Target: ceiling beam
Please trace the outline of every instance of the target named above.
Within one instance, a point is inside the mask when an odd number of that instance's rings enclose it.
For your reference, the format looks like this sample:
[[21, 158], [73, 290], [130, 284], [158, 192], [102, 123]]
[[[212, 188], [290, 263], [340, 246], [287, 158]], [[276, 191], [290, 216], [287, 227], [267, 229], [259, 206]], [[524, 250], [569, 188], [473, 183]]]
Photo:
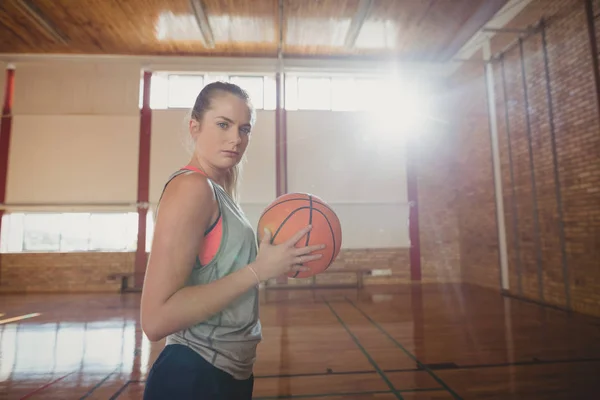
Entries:
[[466, 42], [492, 19], [501, 8], [506, 5], [508, 0], [484, 0], [467, 21], [463, 24], [461, 28], [450, 43], [442, 53], [440, 60], [447, 61], [452, 57], [464, 46]]
[[[493, 17], [490, 21], [487, 22], [483, 28], [478, 31], [453, 55], [452, 59], [447, 61], [448, 68], [446, 72], [448, 76], [452, 75], [461, 65], [466, 60], [471, 60], [474, 55], [481, 49], [483, 44], [498, 34], [497, 30], [502, 29], [529, 5], [534, 0], [509, 0]], [[531, 29], [529, 27], [524, 29]]]
[[534, 31], [534, 29], [522, 29], [500, 28], [484, 28], [480, 31], [486, 33], [493, 33], [514, 34], [525, 34], [530, 33]]
[[190, 4], [192, 9], [199, 28], [204, 40], [206, 47], [211, 49], [215, 47], [215, 43], [214, 36], [207, 17], [201, 0], [190, 0]]
[[41, 11], [38, 7], [29, 0], [16, 0], [15, 4], [23, 13], [30, 20], [47, 36], [52, 40], [53, 40], [64, 45], [69, 45], [69, 40], [65, 34], [58, 30], [58, 29]]
[[283, 56], [283, 46], [284, 38], [283, 40], [284, 32], [283, 26], [284, 22], [284, 5], [283, 0], [278, 0], [278, 25], [279, 31], [278, 29], [277, 51], [277, 55], [278, 59], [282, 62]]
[[367, 17], [369, 14], [373, 4], [373, 0], [360, 0], [357, 10], [352, 20], [347, 33], [345, 40], [345, 46], [348, 50], [354, 48], [357, 38]]

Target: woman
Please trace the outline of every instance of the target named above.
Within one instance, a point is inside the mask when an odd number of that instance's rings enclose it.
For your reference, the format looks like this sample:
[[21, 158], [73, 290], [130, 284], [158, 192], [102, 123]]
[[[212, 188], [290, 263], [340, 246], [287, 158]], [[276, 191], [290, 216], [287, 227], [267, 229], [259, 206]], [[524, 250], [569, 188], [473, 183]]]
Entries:
[[174, 174], [165, 185], [156, 219], [154, 236], [141, 299], [141, 321], [143, 331], [152, 342], [166, 338], [166, 345], [149, 372], [144, 395], [144, 399], [251, 399], [253, 387], [252, 371], [258, 344], [262, 336], [258, 313], [258, 283], [292, 271], [304, 270], [301, 264], [322, 257], [316, 252], [325, 246], [294, 247], [296, 243], [311, 229], [307, 227], [286, 243], [275, 246], [270, 244], [271, 233], [267, 232], [258, 250], [255, 232], [236, 202], [239, 165], [248, 145], [254, 120], [254, 111], [247, 94], [236, 85], [218, 82], [205, 86], [195, 101], [189, 126], [190, 136], [194, 143], [192, 159], [187, 166]]

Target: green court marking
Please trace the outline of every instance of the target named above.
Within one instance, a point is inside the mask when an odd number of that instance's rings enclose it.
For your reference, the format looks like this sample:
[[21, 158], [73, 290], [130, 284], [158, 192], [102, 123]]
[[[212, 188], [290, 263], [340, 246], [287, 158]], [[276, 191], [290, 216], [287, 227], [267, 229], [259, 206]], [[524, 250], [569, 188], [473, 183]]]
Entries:
[[[395, 392], [389, 391], [365, 391], [363, 392], [348, 392], [326, 393], [295, 395], [266, 396], [257, 397], [253, 397], [253, 400], [264, 400], [287, 399], [312, 398], [328, 397], [351, 396], [363, 395], [384, 394], [391, 394]], [[407, 393], [416, 392], [428, 392], [443, 391], [443, 388], [421, 388], [419, 389], [415, 389], [397, 390], [397, 392]]]
[[411, 353], [403, 346], [397, 341], [386, 331], [376, 322], [353, 302], [346, 297], [346, 301], [348, 302], [355, 308], [368, 320], [376, 327], [385, 335], [398, 347], [408, 356], [416, 362], [419, 367], [425, 371], [435, 380], [456, 399], [462, 400], [462, 398], [454, 391], [442, 380], [432, 371], [423, 364]]
[[403, 400], [403, 398], [399, 392], [395, 388], [384, 373], [372, 358], [356, 337], [350, 330], [326, 299], [322, 299], [343, 327], [351, 337], [355, 343], [376, 370], [380, 376], [386, 383], [390, 388], [392, 392], [398, 399]]

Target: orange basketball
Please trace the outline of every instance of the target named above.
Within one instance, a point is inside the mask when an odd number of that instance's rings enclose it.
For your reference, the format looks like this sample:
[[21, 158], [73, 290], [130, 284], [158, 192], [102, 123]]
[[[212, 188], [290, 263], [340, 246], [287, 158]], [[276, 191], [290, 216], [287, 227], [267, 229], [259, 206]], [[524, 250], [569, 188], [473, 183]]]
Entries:
[[304, 193], [289, 193], [279, 197], [264, 210], [258, 222], [257, 236], [261, 241], [266, 227], [272, 234], [272, 244], [281, 244], [289, 239], [300, 230], [308, 225], [312, 225], [312, 230], [297, 243], [296, 248], [310, 245], [325, 244], [325, 248], [319, 251], [323, 255], [320, 259], [311, 261], [304, 264], [310, 271], [288, 273], [291, 278], [306, 278], [323, 272], [331, 265], [338, 255], [341, 247], [342, 235], [340, 222], [337, 216], [330, 206], [317, 196]]

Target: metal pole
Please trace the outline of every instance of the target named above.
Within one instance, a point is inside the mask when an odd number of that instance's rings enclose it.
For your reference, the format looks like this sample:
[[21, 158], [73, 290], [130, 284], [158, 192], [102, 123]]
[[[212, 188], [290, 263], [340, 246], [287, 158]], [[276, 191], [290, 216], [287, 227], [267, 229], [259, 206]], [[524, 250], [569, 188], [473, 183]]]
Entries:
[[[484, 73], [486, 84], [487, 94], [488, 116], [490, 134], [491, 150], [495, 193], [496, 215], [498, 234], [501, 290], [509, 290], [508, 270], [506, 236], [503, 199], [502, 189], [500, 155], [499, 155], [497, 122], [495, 102], [495, 93], [493, 71], [493, 65], [487, 62], [484, 66]], [[491, 48], [489, 40], [483, 46], [484, 58], [487, 60], [491, 59]]]
[[539, 227], [538, 210], [538, 206], [536, 188], [535, 168], [534, 164], [532, 142], [531, 125], [529, 113], [529, 103], [527, 86], [523, 44], [523, 40], [519, 38], [519, 44], [521, 68], [522, 82], [524, 94], [524, 100], [526, 123], [526, 128], [528, 147], [531, 182], [534, 228], [534, 242], [536, 254], [538, 286], [538, 289], [540, 301], [544, 301], [543, 281], [542, 270], [542, 262]]
[[561, 189], [558, 165], [553, 105], [553, 100], [550, 83], [549, 63], [547, 50], [546, 31], [545, 25], [542, 25], [541, 33], [544, 64], [546, 91], [546, 97], [547, 101], [552, 153], [554, 178], [555, 193], [557, 205], [559, 236], [563, 277], [567, 311], [571, 309], [570, 298], [570, 286], [568, 265], [567, 260], [564, 227], [563, 207]]
[[506, 79], [504, 56], [501, 54], [500, 61], [502, 80], [504, 107], [505, 128], [507, 137], [509, 163], [511, 190], [511, 199], [514, 242], [516, 257], [516, 269], [518, 285], [518, 291], [519, 295], [522, 295], [521, 258], [520, 253], [519, 227], [518, 216], [518, 210], [516, 204], [516, 193], [514, 181], [514, 172], [512, 154], [511, 134], [510, 129], [507, 94]]

